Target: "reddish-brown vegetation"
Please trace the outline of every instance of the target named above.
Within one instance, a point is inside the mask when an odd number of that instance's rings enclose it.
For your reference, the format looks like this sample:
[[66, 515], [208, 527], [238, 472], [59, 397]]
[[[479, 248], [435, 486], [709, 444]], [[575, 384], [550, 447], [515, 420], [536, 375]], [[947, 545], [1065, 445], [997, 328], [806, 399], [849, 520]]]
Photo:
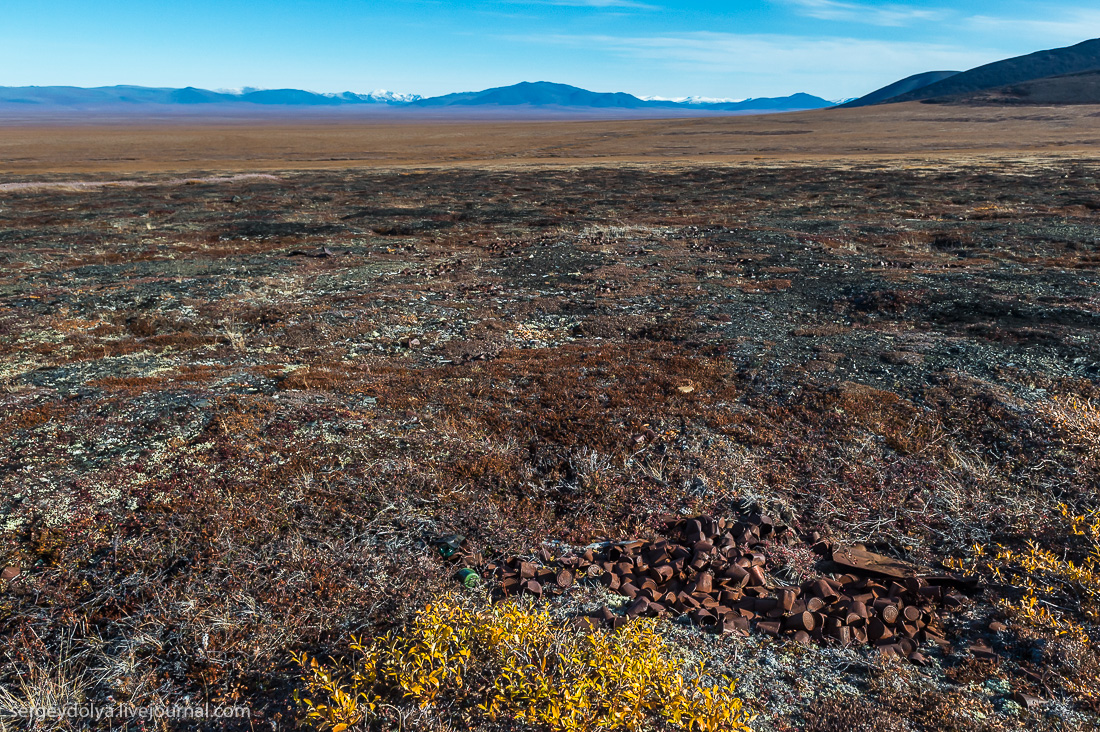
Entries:
[[[91, 701], [247, 703], [255, 730], [292, 724], [293, 652], [341, 653], [349, 632], [368, 634], [393, 626], [456, 583], [430, 542], [457, 532], [487, 558], [532, 554], [543, 542], [647, 537], [666, 513], [730, 516], [761, 508], [802, 534], [814, 531], [935, 569], [957, 559], [980, 571], [974, 545], [1022, 548], [1029, 540], [1080, 562], [1088, 546], [1068, 538], [1060, 503], [1080, 514], [1100, 506], [1100, 422], [1094, 413], [1100, 367], [1096, 167], [1054, 161], [989, 168], [930, 164], [914, 169], [883, 165], [497, 171], [283, 173], [276, 179], [88, 190], [25, 190], [0, 193], [0, 566], [19, 567], [18, 577], [0, 581], [0, 683], [12, 685], [17, 674], [62, 673]], [[948, 627], [952, 648], [930, 651], [930, 668], [888, 666], [866, 649], [803, 648], [760, 637], [715, 639], [669, 622], [665, 630], [680, 646], [736, 676], [761, 729], [1085, 729], [1096, 722], [1098, 655], [1091, 644], [1007, 616], [998, 600], [1019, 601], [1020, 590], [992, 582]], [[775, 548], [774, 564], [793, 578], [828, 570], [797, 547]], [[562, 616], [590, 610], [597, 590], [580, 584], [552, 607]], [[980, 637], [992, 643], [1000, 662], [975, 664], [967, 648]], [[1096, 643], [1098, 629], [1080, 607], [1058, 609]], [[1011, 700], [1014, 693], [1042, 693], [1042, 705], [1026, 710]]]

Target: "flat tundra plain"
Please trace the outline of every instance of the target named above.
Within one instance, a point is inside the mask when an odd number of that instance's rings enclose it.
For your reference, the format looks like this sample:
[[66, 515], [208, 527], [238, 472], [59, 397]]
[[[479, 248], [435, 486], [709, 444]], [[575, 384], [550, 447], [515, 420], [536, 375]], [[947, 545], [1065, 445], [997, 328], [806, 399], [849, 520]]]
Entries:
[[[769, 517], [793, 538], [760, 548], [771, 590], [844, 575], [829, 552], [857, 544], [930, 575], [966, 578], [956, 602], [942, 604], [943, 643], [927, 641], [916, 664], [875, 643], [841, 643], [827, 634], [708, 633], [687, 617], [660, 619], [658, 631], [686, 656], [734, 678], [756, 730], [1089, 730], [1100, 724], [1100, 164], [1100, 111], [1095, 107], [1017, 108], [908, 105], [760, 117], [566, 122], [188, 121], [0, 125], [0, 621], [0, 703], [247, 704], [253, 716], [209, 729], [285, 729], [303, 716], [292, 695], [301, 684], [291, 653], [343, 657], [351, 638], [401, 627], [435, 598], [499, 593], [500, 563], [517, 557], [538, 563], [596, 542], [661, 537], [668, 516]], [[620, 614], [630, 600], [587, 578], [537, 601], [563, 623], [605, 606]], [[443, 704], [424, 709], [395, 698], [393, 712], [419, 729], [516, 729]], [[463, 591], [435, 541], [462, 534], [464, 560], [482, 577], [479, 590]], [[194, 723], [162, 720], [165, 729], [193, 729]]]

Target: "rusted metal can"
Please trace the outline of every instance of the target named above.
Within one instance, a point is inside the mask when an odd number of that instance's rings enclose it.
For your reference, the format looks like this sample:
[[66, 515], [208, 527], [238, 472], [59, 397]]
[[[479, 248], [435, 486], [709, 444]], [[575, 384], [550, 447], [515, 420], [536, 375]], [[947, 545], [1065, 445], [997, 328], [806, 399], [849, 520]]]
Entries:
[[808, 612], [801, 613], [789, 616], [784, 622], [784, 627], [791, 630], [812, 631], [815, 626], [815, 619], [813, 614]]
[[772, 636], [779, 636], [781, 624], [777, 621], [759, 621], [756, 625], [757, 630]]
[[821, 599], [827, 604], [832, 604], [839, 599], [839, 595], [833, 587], [823, 579], [815, 582], [811, 588], [811, 592]]
[[894, 634], [893, 630], [880, 619], [876, 617], [870, 620], [867, 627], [868, 632], [868, 636], [871, 640], [876, 642], [893, 638]]
[[749, 584], [755, 586], [763, 586], [766, 581], [764, 572], [762, 568], [758, 566], [753, 566], [749, 572]]

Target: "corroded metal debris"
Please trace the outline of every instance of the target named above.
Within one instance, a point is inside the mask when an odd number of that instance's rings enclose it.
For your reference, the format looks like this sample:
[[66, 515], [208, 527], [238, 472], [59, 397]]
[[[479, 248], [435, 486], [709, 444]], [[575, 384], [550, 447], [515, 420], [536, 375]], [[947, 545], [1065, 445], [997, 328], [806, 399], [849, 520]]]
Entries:
[[831, 561], [848, 569], [896, 579], [914, 576], [918, 572], [914, 566], [903, 561], [867, 551], [859, 546], [834, 548]]
[[[554, 557], [544, 548], [540, 553], [541, 564], [516, 558], [495, 567], [501, 596], [528, 594], [538, 596], [570, 586], [575, 578], [600, 583], [609, 590], [629, 598], [624, 617], [605, 607], [593, 615], [576, 620], [581, 625], [609, 624], [614, 628], [633, 617], [688, 616], [698, 627], [712, 632], [747, 634], [751, 627], [768, 635], [788, 637], [798, 642], [830, 642], [842, 645], [871, 644], [884, 655], [904, 657], [920, 665], [928, 661], [917, 649], [929, 641], [946, 647], [942, 613], [962, 607], [967, 600], [948, 582], [931, 582], [917, 575], [915, 567], [855, 547], [831, 552], [834, 563], [852, 571], [836, 577], [824, 576], [793, 586], [768, 586], [766, 550], [771, 543], [796, 543], [791, 531], [759, 513], [743, 520], [728, 521], [707, 516], [675, 520], [666, 524], [667, 538], [602, 544], [576, 554]], [[817, 546], [819, 537], [809, 537]]]

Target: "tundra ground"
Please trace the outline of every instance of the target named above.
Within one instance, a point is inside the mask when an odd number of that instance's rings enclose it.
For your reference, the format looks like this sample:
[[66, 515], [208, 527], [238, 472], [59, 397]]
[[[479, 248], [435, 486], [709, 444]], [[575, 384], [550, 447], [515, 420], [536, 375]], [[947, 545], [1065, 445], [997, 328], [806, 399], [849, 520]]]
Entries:
[[[249, 722], [211, 724], [210, 729], [285, 729], [296, 721], [294, 653], [342, 654], [352, 633], [370, 635], [399, 625], [433, 598], [458, 587], [431, 540], [456, 532], [487, 559], [531, 555], [545, 543], [647, 537], [663, 514], [731, 516], [763, 509], [801, 533], [815, 531], [938, 571], [963, 570], [982, 577], [983, 587], [949, 623], [951, 648], [932, 650], [925, 668], [882, 659], [872, 650], [703, 634], [684, 622], [665, 622], [664, 632], [690, 654], [733, 674], [760, 730], [929, 730], [1092, 729], [1100, 722], [1100, 569], [1087, 558], [1100, 547], [1100, 167], [1091, 162], [1038, 159], [905, 165], [888, 162], [502, 170], [286, 171], [241, 178], [145, 176], [138, 185], [28, 185], [0, 191], [0, 564], [19, 573], [0, 581], [0, 682], [10, 703], [247, 704]], [[779, 567], [788, 582], [823, 572], [812, 552], [791, 549]], [[582, 585], [550, 602], [561, 615], [602, 599], [599, 588]], [[407, 718], [427, 730], [454, 725], [441, 709]], [[995, 651], [990, 661], [967, 650], [981, 639]]]

